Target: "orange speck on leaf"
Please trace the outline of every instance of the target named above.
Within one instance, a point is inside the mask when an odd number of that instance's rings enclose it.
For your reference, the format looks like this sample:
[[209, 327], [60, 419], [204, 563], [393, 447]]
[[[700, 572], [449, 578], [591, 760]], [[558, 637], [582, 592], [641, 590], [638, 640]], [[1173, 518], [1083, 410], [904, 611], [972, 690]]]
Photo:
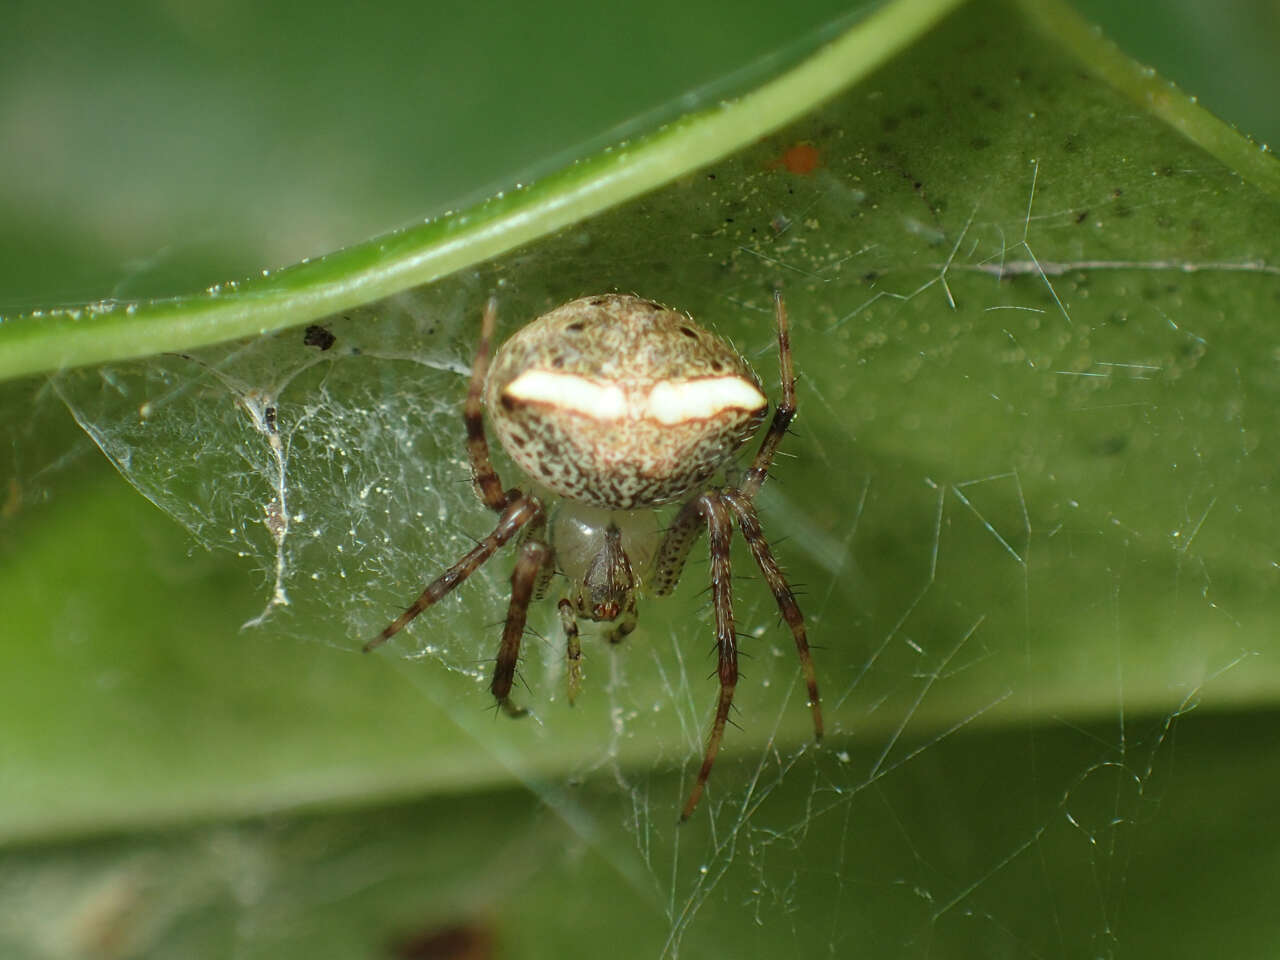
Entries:
[[782, 153], [772, 166], [780, 166], [792, 173], [803, 175], [810, 174], [821, 165], [822, 159], [820, 151], [811, 142], [798, 142]]

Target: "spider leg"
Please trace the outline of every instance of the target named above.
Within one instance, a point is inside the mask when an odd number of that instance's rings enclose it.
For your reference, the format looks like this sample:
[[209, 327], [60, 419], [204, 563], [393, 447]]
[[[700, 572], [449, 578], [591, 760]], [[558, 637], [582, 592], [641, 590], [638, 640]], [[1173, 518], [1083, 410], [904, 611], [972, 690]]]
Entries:
[[795, 376], [790, 344], [789, 327], [785, 305], [780, 290], [774, 293], [776, 321], [778, 330], [779, 357], [781, 377], [782, 399], [775, 411], [774, 416], [751, 466], [737, 486], [737, 491], [748, 501], [754, 498], [767, 477], [777, 450], [790, 424], [796, 415]]
[[728, 718], [738, 677], [738, 656], [732, 606], [730, 548], [733, 531], [731, 516], [719, 494], [709, 490], [695, 500], [699, 514], [705, 519], [709, 542], [712, 596], [715, 614], [718, 657], [719, 699], [703, 762], [694, 786], [681, 815], [681, 821], [688, 820], [698, 805], [718, 752]]
[[550, 547], [541, 541], [530, 539], [521, 546], [511, 579], [512, 591], [491, 685], [491, 691], [498, 703], [508, 715], [515, 717], [522, 716], [526, 711], [516, 707], [509, 700], [526, 623], [528, 610], [536, 582], [550, 552]]
[[[774, 413], [773, 419], [749, 468], [733, 491], [749, 502], [753, 499], [766, 479], [778, 448], [796, 414], [795, 378], [786, 308], [780, 291], [775, 291], [775, 312], [778, 335], [782, 398]], [[656, 554], [654, 565], [653, 590], [657, 596], [669, 595], [677, 584], [690, 551], [701, 531], [703, 514], [697, 498], [687, 502], [668, 528]]]
[[576, 616], [571, 602], [567, 599], [561, 599], [558, 604], [558, 609], [564, 634], [566, 639], [566, 656], [568, 668], [568, 699], [572, 706], [581, 687], [581, 661], [582, 655]]
[[437, 602], [464, 581], [491, 557], [494, 552], [510, 540], [527, 524], [542, 516], [544, 510], [538, 500], [532, 497], [522, 496], [505, 507], [494, 530], [458, 561], [428, 585], [410, 606], [375, 637], [364, 644], [363, 649], [366, 653], [383, 644], [425, 610]]
[[533, 599], [537, 601], [545, 598], [549, 584], [556, 571], [555, 556], [554, 549], [546, 539], [546, 518], [545, 514], [530, 522], [523, 530], [516, 542], [517, 550], [530, 540], [537, 540], [543, 543], [547, 548], [543, 565], [534, 583]]
[[687, 502], [668, 527], [655, 554], [652, 590], [657, 597], [669, 595], [678, 583], [688, 556], [704, 525], [703, 517], [697, 498]]
[[821, 741], [823, 734], [823, 723], [815, 670], [809, 649], [803, 617], [791, 588], [775, 559], [764, 535], [755, 510], [750, 501], [737, 492], [725, 491], [720, 495], [736, 517], [743, 536], [773, 595], [783, 618], [792, 632], [807, 687], [812, 714], [816, 739]]
[[505, 492], [491, 459], [484, 427], [482, 398], [489, 364], [490, 347], [496, 325], [497, 297], [491, 297], [487, 302], [483, 316], [481, 336], [473, 362], [472, 373], [464, 409], [464, 420], [467, 436], [467, 445], [473, 473], [473, 482], [484, 503], [495, 512], [501, 514], [512, 499], [519, 495], [517, 491]]

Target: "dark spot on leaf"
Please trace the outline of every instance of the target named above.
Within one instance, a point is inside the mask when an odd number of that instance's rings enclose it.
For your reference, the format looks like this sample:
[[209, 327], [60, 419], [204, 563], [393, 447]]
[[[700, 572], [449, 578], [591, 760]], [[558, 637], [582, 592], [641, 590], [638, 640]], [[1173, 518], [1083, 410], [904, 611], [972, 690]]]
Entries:
[[303, 342], [305, 346], [317, 347], [322, 351], [328, 351], [336, 341], [336, 336], [325, 327], [318, 324], [312, 324], [305, 328]]
[[486, 927], [475, 923], [455, 925], [427, 930], [399, 941], [392, 946], [391, 955], [399, 960], [491, 960], [495, 952], [494, 934]]
[[1128, 438], [1120, 433], [1102, 438], [1096, 443], [1096, 449], [1099, 454], [1105, 456], [1114, 456], [1120, 454], [1127, 448], [1128, 442]]

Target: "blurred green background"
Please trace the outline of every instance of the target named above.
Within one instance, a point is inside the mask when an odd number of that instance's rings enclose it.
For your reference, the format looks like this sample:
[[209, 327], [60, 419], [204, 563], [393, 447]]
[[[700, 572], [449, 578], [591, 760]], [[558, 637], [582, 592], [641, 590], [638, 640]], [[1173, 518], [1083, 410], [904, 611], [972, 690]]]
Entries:
[[[630, 131], [740, 88], [810, 49], [817, 30], [869, 8], [833, 0], [681, 2], [607, 5], [564, 0], [535, 7], [499, 2], [379, 5], [374, 11], [342, 4], [261, 4], [242, 2], [10, 3], [0, 37], [0, 302], [0, 311], [89, 300], [179, 294], [327, 252], [474, 200], [557, 167]], [[1122, 44], [1259, 142], [1280, 142], [1277, 5], [1257, 0], [1098, 3], [1080, 6]]]
[[849, 11], [841, 0], [811, 0], [785, 5], [762, 2], [615, 4], [561, 2], [534, 7], [504, 2], [389, 4], [370, 10], [345, 4], [129, 2], [118, 5], [6, 3], [6, 29], [0, 39], [0, 122], [6, 148], [0, 160], [0, 307], [179, 293], [326, 252], [469, 202], [532, 177], [707, 97], [681, 98], [708, 85], [727, 94], [768, 73], [762, 57], [789, 62], [812, 47], [813, 32]]

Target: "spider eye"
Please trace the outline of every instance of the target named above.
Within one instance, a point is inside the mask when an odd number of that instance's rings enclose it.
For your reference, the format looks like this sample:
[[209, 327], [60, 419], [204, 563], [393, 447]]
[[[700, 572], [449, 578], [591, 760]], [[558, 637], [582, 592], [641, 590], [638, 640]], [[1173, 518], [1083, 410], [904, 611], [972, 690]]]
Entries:
[[566, 332], [578, 333], [583, 331], [585, 327], [585, 323], [582, 321], [576, 321], [569, 324], [564, 328]]

